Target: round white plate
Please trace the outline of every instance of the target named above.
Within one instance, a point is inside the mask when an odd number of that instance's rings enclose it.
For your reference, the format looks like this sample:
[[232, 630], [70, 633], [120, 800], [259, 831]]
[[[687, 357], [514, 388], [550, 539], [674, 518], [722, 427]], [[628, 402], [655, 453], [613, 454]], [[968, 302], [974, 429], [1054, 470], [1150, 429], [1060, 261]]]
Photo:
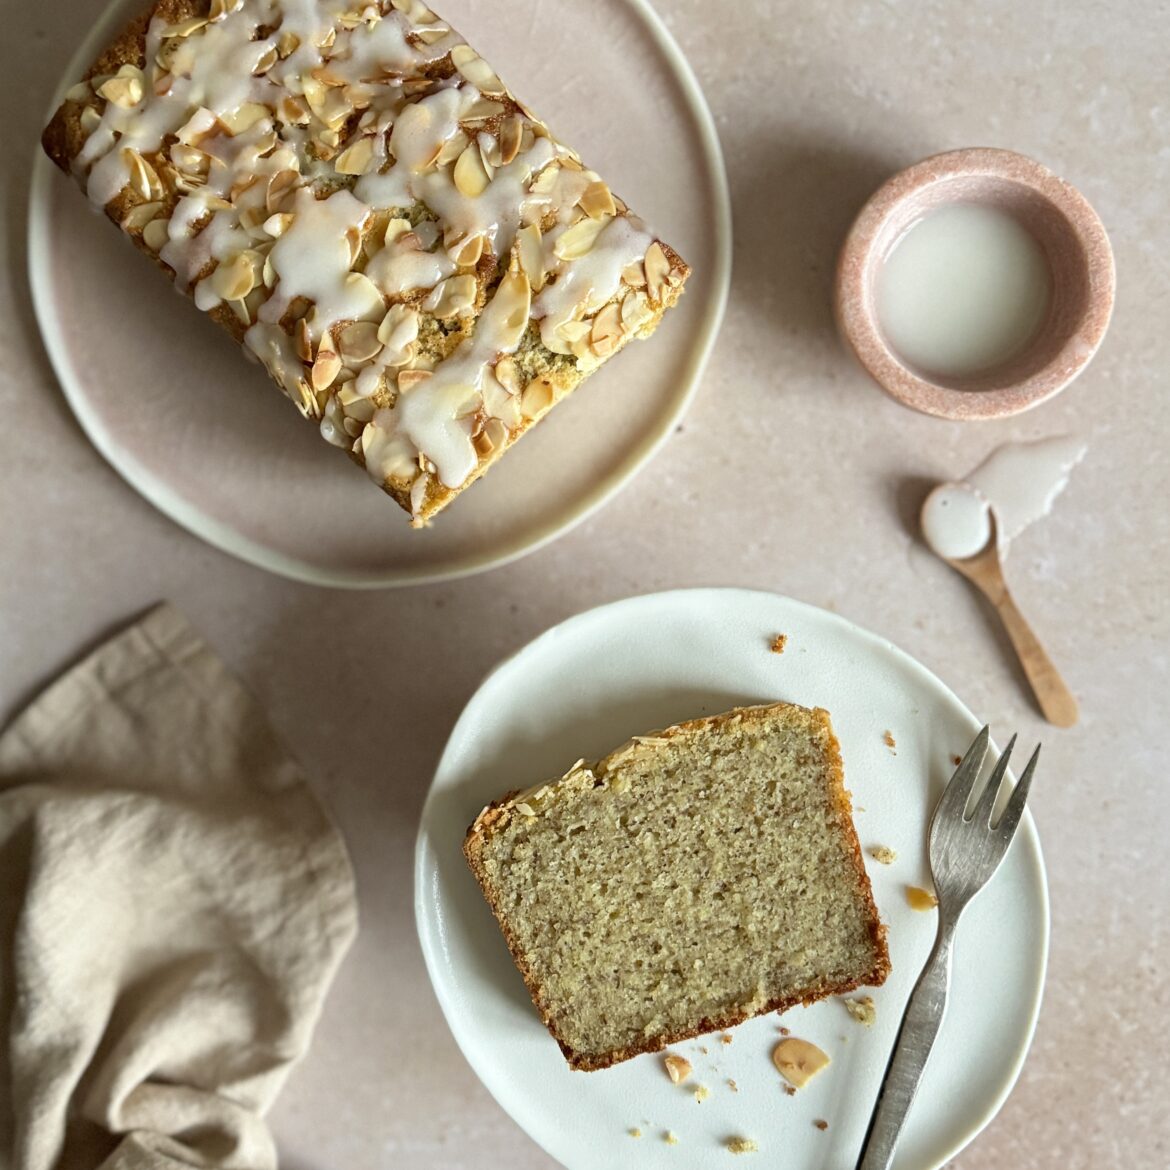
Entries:
[[[539, 0], [501, 0], [491, 5], [449, 0], [439, 10], [479, 48], [521, 96], [692, 264], [686, 294], [651, 340], [632, 345], [563, 403], [427, 531], [412, 532], [405, 514], [299, 416], [259, 368], [246, 363], [238, 346], [182, 297], [169, 293], [161, 275], [105, 222], [92, 215], [82, 194], [37, 150], [30, 213], [30, 270], [37, 316], [64, 392], [89, 438], [129, 483], [171, 518], [224, 551], [286, 576], [337, 586], [381, 586], [449, 578], [503, 563], [554, 539], [614, 495], [669, 435], [693, 394], [722, 316], [730, 268], [730, 218], [726, 179], [713, 122], [688, 64], [646, 0], [598, 0], [549, 8]], [[119, 0], [93, 30], [68, 71], [63, 91], [143, 0]]]
[[[772, 594], [703, 588], [639, 597], [584, 613], [549, 631], [496, 669], [471, 699], [449, 739], [424, 810], [416, 854], [416, 918], [427, 966], [448, 1023], [472, 1067], [507, 1112], [551, 1155], [572, 1170], [722, 1165], [727, 1138], [740, 1134], [760, 1143], [751, 1165], [799, 1170], [854, 1166], [904, 1006], [933, 941], [937, 914], [908, 908], [905, 886], [930, 886], [924, 837], [929, 813], [980, 723], [936, 677], [892, 645], [826, 612]], [[681, 720], [772, 699], [829, 709], [840, 743], [876, 899], [889, 933], [893, 971], [884, 987], [874, 990], [877, 1024], [866, 1030], [836, 999], [747, 1022], [726, 1046], [717, 1035], [674, 1046], [695, 1064], [690, 1086], [671, 1085], [659, 1055], [646, 1055], [599, 1073], [572, 1072], [540, 1022], [460, 849], [466, 827], [485, 803], [507, 791], [560, 774], [579, 757], [596, 758], [631, 736]], [[934, 1169], [949, 1159], [993, 1117], [1014, 1083], [1029, 1045], [1041, 998], [1048, 939], [1046, 880], [1036, 829], [1027, 816], [999, 873], [968, 910], [958, 931], [951, 1005], [900, 1146], [896, 1166], [902, 1170]], [[795, 1096], [787, 1096], [769, 1058], [781, 1024], [821, 1046], [833, 1058], [830, 1067]], [[897, 861], [882, 867], [867, 855], [875, 844], [896, 849]], [[769, 652], [776, 633], [789, 636], [783, 655]], [[696, 1082], [711, 1090], [701, 1104], [692, 1095]], [[667, 1129], [678, 1135], [677, 1147], [662, 1140]]]

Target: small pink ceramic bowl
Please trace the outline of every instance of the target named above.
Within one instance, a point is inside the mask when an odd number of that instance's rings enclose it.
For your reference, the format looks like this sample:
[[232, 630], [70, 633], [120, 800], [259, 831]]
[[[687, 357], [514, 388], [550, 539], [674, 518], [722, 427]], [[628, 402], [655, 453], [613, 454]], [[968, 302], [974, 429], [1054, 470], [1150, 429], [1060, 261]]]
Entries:
[[[841, 334], [868, 373], [893, 398], [921, 412], [949, 419], [972, 420], [1000, 418], [1024, 411], [1056, 395], [1082, 371], [1100, 345], [1113, 310], [1115, 279], [1111, 245], [1098, 215], [1078, 191], [1031, 158], [1001, 149], [970, 148], [932, 156], [893, 176], [868, 201], [851, 228], [839, 257], [835, 290], [835, 310]], [[930, 211], [953, 202], [982, 203], [1012, 214], [1039, 242], [1051, 269], [1052, 295], [1047, 317], [1025, 350], [1004, 365], [976, 375], [949, 379], [917, 370], [901, 358], [884, 337], [876, 314], [874, 288], [880, 267], [904, 233]]]

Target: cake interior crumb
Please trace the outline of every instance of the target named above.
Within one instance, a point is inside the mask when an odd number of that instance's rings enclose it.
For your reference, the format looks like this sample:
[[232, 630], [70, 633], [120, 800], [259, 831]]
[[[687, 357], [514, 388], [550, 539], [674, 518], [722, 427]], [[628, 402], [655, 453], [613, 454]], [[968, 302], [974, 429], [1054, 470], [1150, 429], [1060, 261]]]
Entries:
[[825, 1131], [828, 1127], [828, 1122], [823, 1119], [816, 1119], [813, 1123], [818, 1130]]
[[723, 1033], [720, 1038], [723, 1045], [729, 1045], [733, 1042], [733, 1038], [731, 1034]]
[[731, 1092], [735, 1093], [739, 1092], [737, 1084], [735, 1080], [729, 1078], [727, 1082]]
[[709, 1089], [704, 1085], [698, 1085], [694, 1092], [694, 1096], [697, 1103], [701, 1103], [707, 1099], [710, 1095]]
[[888, 729], [884, 732], [883, 741], [892, 753], [896, 755], [896, 741], [891, 731]]
[[953, 755], [952, 758], [953, 763], [956, 767], [960, 765], [962, 761], [962, 757], [958, 755]]
[[843, 1000], [850, 1017], [867, 1027], [872, 1027], [876, 1019], [876, 1008], [872, 996], [865, 995], [855, 998]]
[[891, 865], [897, 858], [897, 854], [895, 850], [885, 845], [876, 845], [871, 847], [870, 854], [875, 860], [884, 865]]
[[788, 638], [787, 634], [776, 634], [773, 638], [770, 644], [770, 651], [776, 654], [782, 654], [785, 650]]
[[732, 1137], [727, 1140], [727, 1149], [734, 1154], [740, 1154], [753, 1152], [757, 1152], [759, 1149], [758, 1143], [752, 1139], [741, 1137]]
[[628, 1130], [628, 1135], [632, 1138], [642, 1138], [642, 1132], [640, 1128], [634, 1127]]
[[663, 1138], [664, 1142], [669, 1145], [677, 1145], [679, 1140], [676, 1134], [672, 1131], [665, 1131]]

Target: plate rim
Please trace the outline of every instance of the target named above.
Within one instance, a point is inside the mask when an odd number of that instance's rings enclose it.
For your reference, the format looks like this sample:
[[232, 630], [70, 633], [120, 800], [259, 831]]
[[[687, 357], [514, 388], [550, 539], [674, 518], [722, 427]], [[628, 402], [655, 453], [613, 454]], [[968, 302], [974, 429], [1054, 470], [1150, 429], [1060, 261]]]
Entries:
[[[788, 606], [893, 657], [900, 666], [941, 691], [977, 727], [982, 726], [978, 718], [945, 681], [924, 664], [889, 639], [822, 607], [770, 590], [736, 586], [695, 586], [632, 594], [582, 610], [546, 628], [490, 668], [467, 699], [451, 728], [430, 781], [420, 814], [415, 846], [413, 896], [416, 932], [430, 984], [449, 1032], [466, 1062], [499, 1107], [520, 1130], [560, 1165], [560, 1160], [513, 1115], [479, 1071], [452, 1020], [453, 1004], [443, 984], [436, 978], [437, 954], [447, 950], [441, 928], [433, 930], [429, 917], [428, 880], [432, 872], [428, 820], [438, 780], [454, 756], [453, 743], [485, 686], [501, 671], [575, 625], [610, 611], [667, 603], [684, 598], [698, 600], [702, 594], [717, 596], [732, 604], [747, 599]], [[1041, 921], [1036, 983], [1027, 988], [1032, 997], [1025, 1032], [1001, 1085], [986, 1110], [968, 1119], [962, 1138], [929, 1170], [939, 1170], [959, 1154], [994, 1120], [1017, 1084], [1031, 1049], [1043, 1004], [1051, 945], [1051, 895], [1042, 846], [1031, 808], [1026, 808], [1019, 829], [1034, 853], [1039, 893], [1037, 908]]]
[[[733, 246], [733, 226], [729, 180], [715, 121], [689, 60], [649, 0], [620, 0], [643, 25], [683, 94], [686, 113], [692, 118], [711, 187], [714, 249], [710, 291], [696, 330], [692, 334], [685, 372], [666, 410], [617, 467], [591, 486], [566, 514], [540, 525], [533, 537], [507, 540], [494, 550], [456, 560], [443, 568], [425, 567], [392, 572], [372, 571], [338, 572], [272, 549], [208, 515], [174, 491], [165, 479], [139, 465], [107, 430], [76, 380], [53, 306], [52, 284], [45, 261], [50, 227], [48, 214], [49, 184], [56, 170], [36, 140], [31, 170], [27, 234], [27, 267], [35, 318], [59, 387], [86, 438], [122, 479], [147, 502], [189, 534], [236, 559], [288, 579], [319, 586], [350, 589], [386, 589], [456, 580], [507, 565], [552, 543], [586, 521], [617, 496], [658, 453], [693, 403], [720, 331], [729, 296]], [[99, 44], [117, 23], [128, 0], [112, 0], [76, 50], [55, 89], [43, 122], [47, 125], [75, 76], [86, 68]]]

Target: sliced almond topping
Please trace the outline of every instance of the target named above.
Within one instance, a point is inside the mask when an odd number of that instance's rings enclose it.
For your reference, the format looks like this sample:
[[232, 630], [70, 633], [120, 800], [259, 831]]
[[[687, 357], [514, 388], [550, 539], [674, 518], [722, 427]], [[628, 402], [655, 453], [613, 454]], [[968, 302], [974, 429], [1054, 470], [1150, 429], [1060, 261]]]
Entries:
[[385, 301], [383, 295], [374, 283], [362, 273], [350, 272], [345, 279], [345, 286], [347, 295], [360, 296], [364, 302], [355, 313], [356, 317], [363, 318], [377, 314], [379, 318], [385, 311]]
[[313, 363], [313, 350], [311, 337], [306, 318], [298, 318], [294, 331], [294, 347], [298, 357], [305, 363]]
[[82, 130], [88, 137], [101, 124], [101, 116], [95, 106], [87, 106], [82, 111], [79, 119], [79, 123]]
[[452, 317], [471, 309], [475, 302], [478, 291], [478, 285], [475, 277], [468, 274], [451, 277], [437, 285], [424, 303], [424, 307], [440, 318]]
[[341, 370], [342, 364], [340, 357], [330, 349], [324, 349], [324, 341], [311, 370], [311, 381], [314, 390], [321, 391], [326, 389], [333, 384]]
[[129, 231], [143, 228], [151, 221], [156, 218], [163, 209], [164, 205], [160, 200], [138, 204], [131, 209], [122, 220], [121, 225], [124, 230]]
[[644, 288], [646, 284], [646, 275], [644, 266], [641, 261], [634, 261], [625, 267], [622, 272], [622, 281], [634, 288]]
[[432, 161], [432, 165], [440, 167], [446, 166], [456, 161], [467, 147], [469, 142], [468, 136], [462, 130], [458, 130], [452, 136], [445, 140], [434, 155]]
[[513, 358], [506, 356], [498, 360], [495, 367], [495, 375], [498, 381], [508, 393], [514, 395], [521, 390], [518, 368]]
[[247, 295], [256, 283], [256, 263], [258, 256], [255, 252], [243, 251], [229, 261], [220, 263], [208, 279], [211, 290], [224, 301], [240, 300]]
[[431, 371], [416, 369], [402, 370], [397, 377], [397, 384], [400, 392], [405, 392], [433, 375]]
[[400, 237], [406, 233], [411, 232], [411, 225], [408, 219], [403, 218], [391, 218], [387, 224], [384, 234], [383, 241], [384, 245], [388, 245], [393, 243]]
[[146, 225], [142, 233], [142, 240], [150, 250], [156, 253], [160, 252], [169, 240], [169, 221], [166, 217], [155, 219]]
[[607, 185], [602, 180], [596, 180], [587, 187], [580, 197], [579, 204], [589, 217], [596, 220], [616, 216], [616, 207], [611, 193]]
[[458, 267], [474, 268], [478, 264], [483, 252], [485, 242], [483, 234], [477, 234], [457, 245], [453, 250], [449, 250], [449, 255]]
[[606, 225], [606, 221], [585, 218], [561, 233], [554, 245], [554, 253], [559, 259], [570, 261], [578, 259], [588, 254], [592, 249], [600, 233]]
[[552, 384], [546, 377], [542, 376], [530, 382], [525, 388], [521, 397], [521, 410], [524, 417], [530, 419], [535, 419], [549, 409], [553, 403], [554, 396]]
[[361, 175], [366, 173], [370, 168], [374, 158], [374, 139], [370, 137], [364, 137], [359, 139], [342, 152], [334, 161], [334, 168], [339, 174], [352, 175]]
[[504, 112], [505, 106], [501, 103], [488, 98], [480, 97], [473, 102], [462, 115], [463, 124], [476, 124], [498, 116]]
[[530, 193], [540, 195], [547, 195], [552, 191], [556, 184], [559, 175], [560, 165], [553, 161], [540, 171], [530, 184], [529, 189]]
[[463, 151], [455, 165], [453, 177], [456, 188], [466, 197], [473, 198], [482, 194], [489, 184], [490, 180], [486, 170], [477, 144], [471, 144]]
[[226, 303], [235, 315], [245, 326], [249, 326], [254, 322], [246, 300], [241, 299], [228, 299]]
[[[372, 421], [376, 410], [375, 402], [371, 399], [358, 396], [344, 405], [344, 410], [349, 419], [363, 424]], [[351, 433], [358, 434], [359, 430]]]
[[677, 1085], [686, 1081], [691, 1074], [693, 1066], [689, 1060], [682, 1056], [670, 1052], [664, 1058], [664, 1065], [671, 1082]]
[[266, 207], [269, 213], [288, 211], [291, 203], [291, 196], [300, 177], [297, 171], [290, 169], [285, 169], [275, 172], [268, 181], [266, 196]]
[[815, 1045], [807, 1041], [791, 1036], [780, 1041], [773, 1052], [772, 1059], [777, 1069], [787, 1082], [796, 1089], [803, 1087], [810, 1079], [825, 1068], [830, 1062], [828, 1055]]
[[545, 285], [544, 260], [541, 231], [537, 224], [532, 224], [518, 230], [516, 237], [518, 257], [521, 269], [527, 277], [534, 291], [540, 291]]
[[239, 135], [261, 120], [271, 116], [271, 112], [267, 106], [261, 103], [251, 102], [244, 102], [236, 110], [220, 115], [220, 120], [231, 135]]
[[123, 155], [130, 169], [130, 187], [144, 200], [161, 200], [165, 194], [160, 178], [154, 168], [133, 148], [123, 148]]
[[307, 103], [300, 96], [288, 95], [281, 99], [279, 110], [281, 119], [287, 124], [299, 126], [307, 125], [311, 119], [311, 111]]
[[431, 25], [431, 26], [418, 29], [415, 34], [421, 42], [427, 45], [431, 45], [442, 39], [451, 32], [450, 27], [439, 25]]
[[655, 240], [647, 250], [644, 260], [647, 289], [652, 300], [659, 303], [662, 301], [664, 292], [668, 286], [668, 278], [670, 271], [670, 264], [661, 245]]
[[117, 76], [110, 79], [97, 88], [96, 92], [108, 101], [121, 108], [130, 108], [138, 104], [142, 100], [144, 93], [143, 78], [139, 76]]
[[384, 347], [378, 336], [378, 324], [366, 320], [348, 325], [341, 333], [339, 339], [339, 353], [343, 360], [350, 365], [362, 363], [371, 360]]
[[594, 318], [590, 337], [590, 344], [595, 354], [600, 357], [608, 356], [616, 350], [623, 337], [620, 306], [616, 302], [608, 305]]
[[162, 34], [163, 38], [184, 38], [191, 35], [206, 26], [209, 22], [208, 17], [191, 17], [176, 24], [164, 30]]
[[89, 81], [82, 81], [72, 86], [66, 91], [65, 100], [78, 103], [87, 101], [92, 91]]
[[636, 332], [653, 317], [654, 313], [643, 293], [636, 291], [630, 291], [622, 301], [621, 312], [621, 321], [623, 329], [628, 332]]
[[478, 453], [483, 457], [495, 450], [504, 446], [508, 437], [508, 430], [502, 420], [493, 417], [487, 420], [482, 430], [475, 436], [474, 444]]
[[278, 58], [278, 53], [276, 45], [272, 45], [263, 53], [252, 70], [253, 76], [260, 76], [267, 72], [276, 62]]
[[461, 75], [481, 92], [490, 96], [497, 96], [506, 92], [503, 84], [489, 65], [468, 44], [460, 44], [453, 48], [450, 55], [452, 62]]
[[261, 225], [264, 232], [272, 238], [278, 238], [286, 232], [295, 217], [290, 213], [285, 212], [271, 215], [264, 219]]
[[281, 59], [285, 59], [298, 49], [300, 45], [300, 38], [294, 33], [290, 31], [282, 32], [277, 42], [277, 48], [278, 54]]
[[507, 165], [512, 162], [520, 151], [522, 141], [524, 125], [522, 120], [517, 114], [512, 114], [501, 122], [499, 129], [499, 151], [500, 165]]
[[240, 10], [244, 0], [211, 0], [209, 11], [209, 21], [213, 23], [221, 20], [228, 15]]

